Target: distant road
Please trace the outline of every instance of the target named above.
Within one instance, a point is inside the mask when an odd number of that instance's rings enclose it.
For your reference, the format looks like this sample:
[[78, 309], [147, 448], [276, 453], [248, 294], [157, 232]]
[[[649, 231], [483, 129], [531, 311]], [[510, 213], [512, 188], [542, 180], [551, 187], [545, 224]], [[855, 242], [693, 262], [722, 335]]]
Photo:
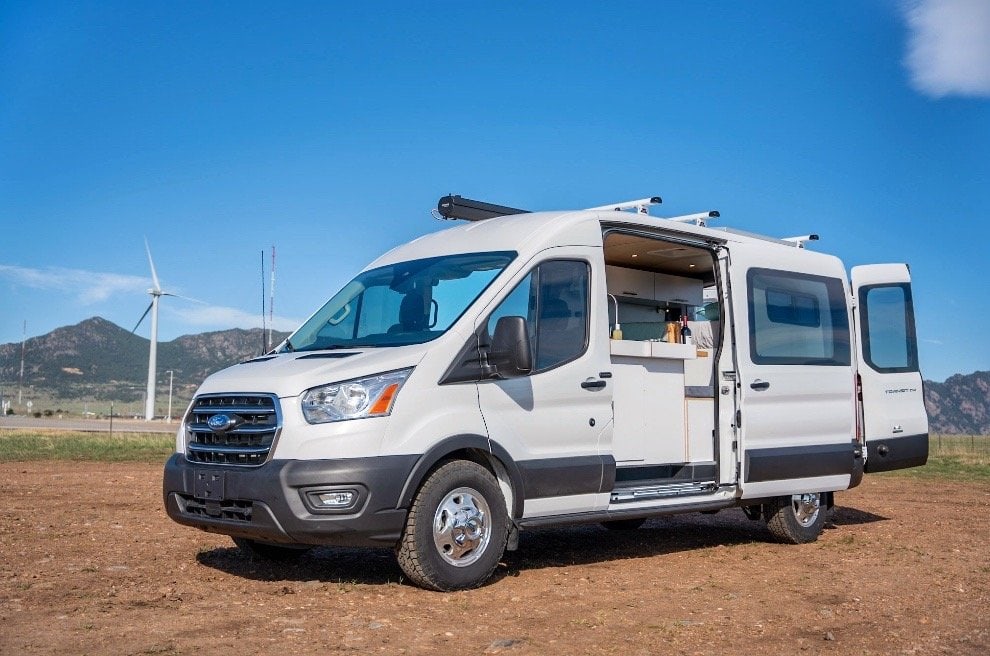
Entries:
[[[0, 417], [0, 429], [7, 428], [29, 428], [92, 432], [110, 432], [110, 419], [60, 419], [56, 417], [46, 417], [38, 418], [13, 415]], [[113, 432], [139, 432], [174, 433], [177, 429], [179, 421], [175, 420], [169, 423], [159, 419], [151, 421], [113, 418]]]

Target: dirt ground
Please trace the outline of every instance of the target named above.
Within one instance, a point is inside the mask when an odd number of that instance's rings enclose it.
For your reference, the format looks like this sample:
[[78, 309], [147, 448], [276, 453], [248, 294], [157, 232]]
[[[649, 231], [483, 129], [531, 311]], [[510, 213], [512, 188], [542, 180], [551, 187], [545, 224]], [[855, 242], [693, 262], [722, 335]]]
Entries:
[[159, 465], [34, 462], [0, 464], [0, 654], [334, 654], [338, 653], [595, 654], [990, 654], [990, 487], [986, 485], [869, 476], [860, 488], [838, 495], [832, 524], [817, 543], [799, 546], [769, 544], [764, 524], [748, 521], [739, 510], [650, 521], [639, 530], [617, 534], [595, 526], [524, 532], [519, 551], [507, 555], [490, 585], [477, 590], [448, 594], [421, 591], [401, 581], [401, 573], [389, 551], [320, 548], [290, 566], [255, 562], [239, 552], [228, 539], [171, 523], [161, 507]]

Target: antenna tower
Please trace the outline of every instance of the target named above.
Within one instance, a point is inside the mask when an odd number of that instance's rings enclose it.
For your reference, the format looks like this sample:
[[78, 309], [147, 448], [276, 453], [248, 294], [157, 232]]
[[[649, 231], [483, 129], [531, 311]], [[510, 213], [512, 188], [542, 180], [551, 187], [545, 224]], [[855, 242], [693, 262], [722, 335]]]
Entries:
[[262, 248], [261, 255], [261, 306], [262, 328], [262, 333], [261, 337], [262, 341], [262, 355], [268, 351], [266, 321], [265, 292], [265, 254]]
[[275, 288], [276, 270], [275, 246], [273, 243], [271, 255], [271, 274], [270, 293], [269, 312], [268, 335], [268, 349], [273, 346], [274, 309]]

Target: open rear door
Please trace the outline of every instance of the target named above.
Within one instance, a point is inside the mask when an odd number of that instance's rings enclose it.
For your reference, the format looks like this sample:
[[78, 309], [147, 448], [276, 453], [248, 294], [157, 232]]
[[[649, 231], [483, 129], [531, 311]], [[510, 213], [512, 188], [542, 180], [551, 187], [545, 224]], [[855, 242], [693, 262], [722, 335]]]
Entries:
[[857, 299], [856, 307], [858, 368], [861, 384], [863, 432], [867, 449], [866, 472], [878, 472], [924, 465], [928, 455], [928, 424], [923, 395], [922, 377], [919, 369], [909, 270], [906, 264], [882, 264], [853, 267], [852, 272], [852, 286]]

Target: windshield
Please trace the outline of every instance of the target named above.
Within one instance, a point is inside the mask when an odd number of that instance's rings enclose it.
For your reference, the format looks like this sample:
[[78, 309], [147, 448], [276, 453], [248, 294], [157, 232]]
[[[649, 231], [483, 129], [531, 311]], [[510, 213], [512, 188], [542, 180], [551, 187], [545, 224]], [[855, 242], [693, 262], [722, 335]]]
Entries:
[[515, 256], [515, 252], [494, 252], [444, 256], [398, 263], [363, 272], [346, 285], [290, 337], [281, 350], [306, 351], [339, 348], [397, 346], [428, 342], [443, 334], [463, 313]]

